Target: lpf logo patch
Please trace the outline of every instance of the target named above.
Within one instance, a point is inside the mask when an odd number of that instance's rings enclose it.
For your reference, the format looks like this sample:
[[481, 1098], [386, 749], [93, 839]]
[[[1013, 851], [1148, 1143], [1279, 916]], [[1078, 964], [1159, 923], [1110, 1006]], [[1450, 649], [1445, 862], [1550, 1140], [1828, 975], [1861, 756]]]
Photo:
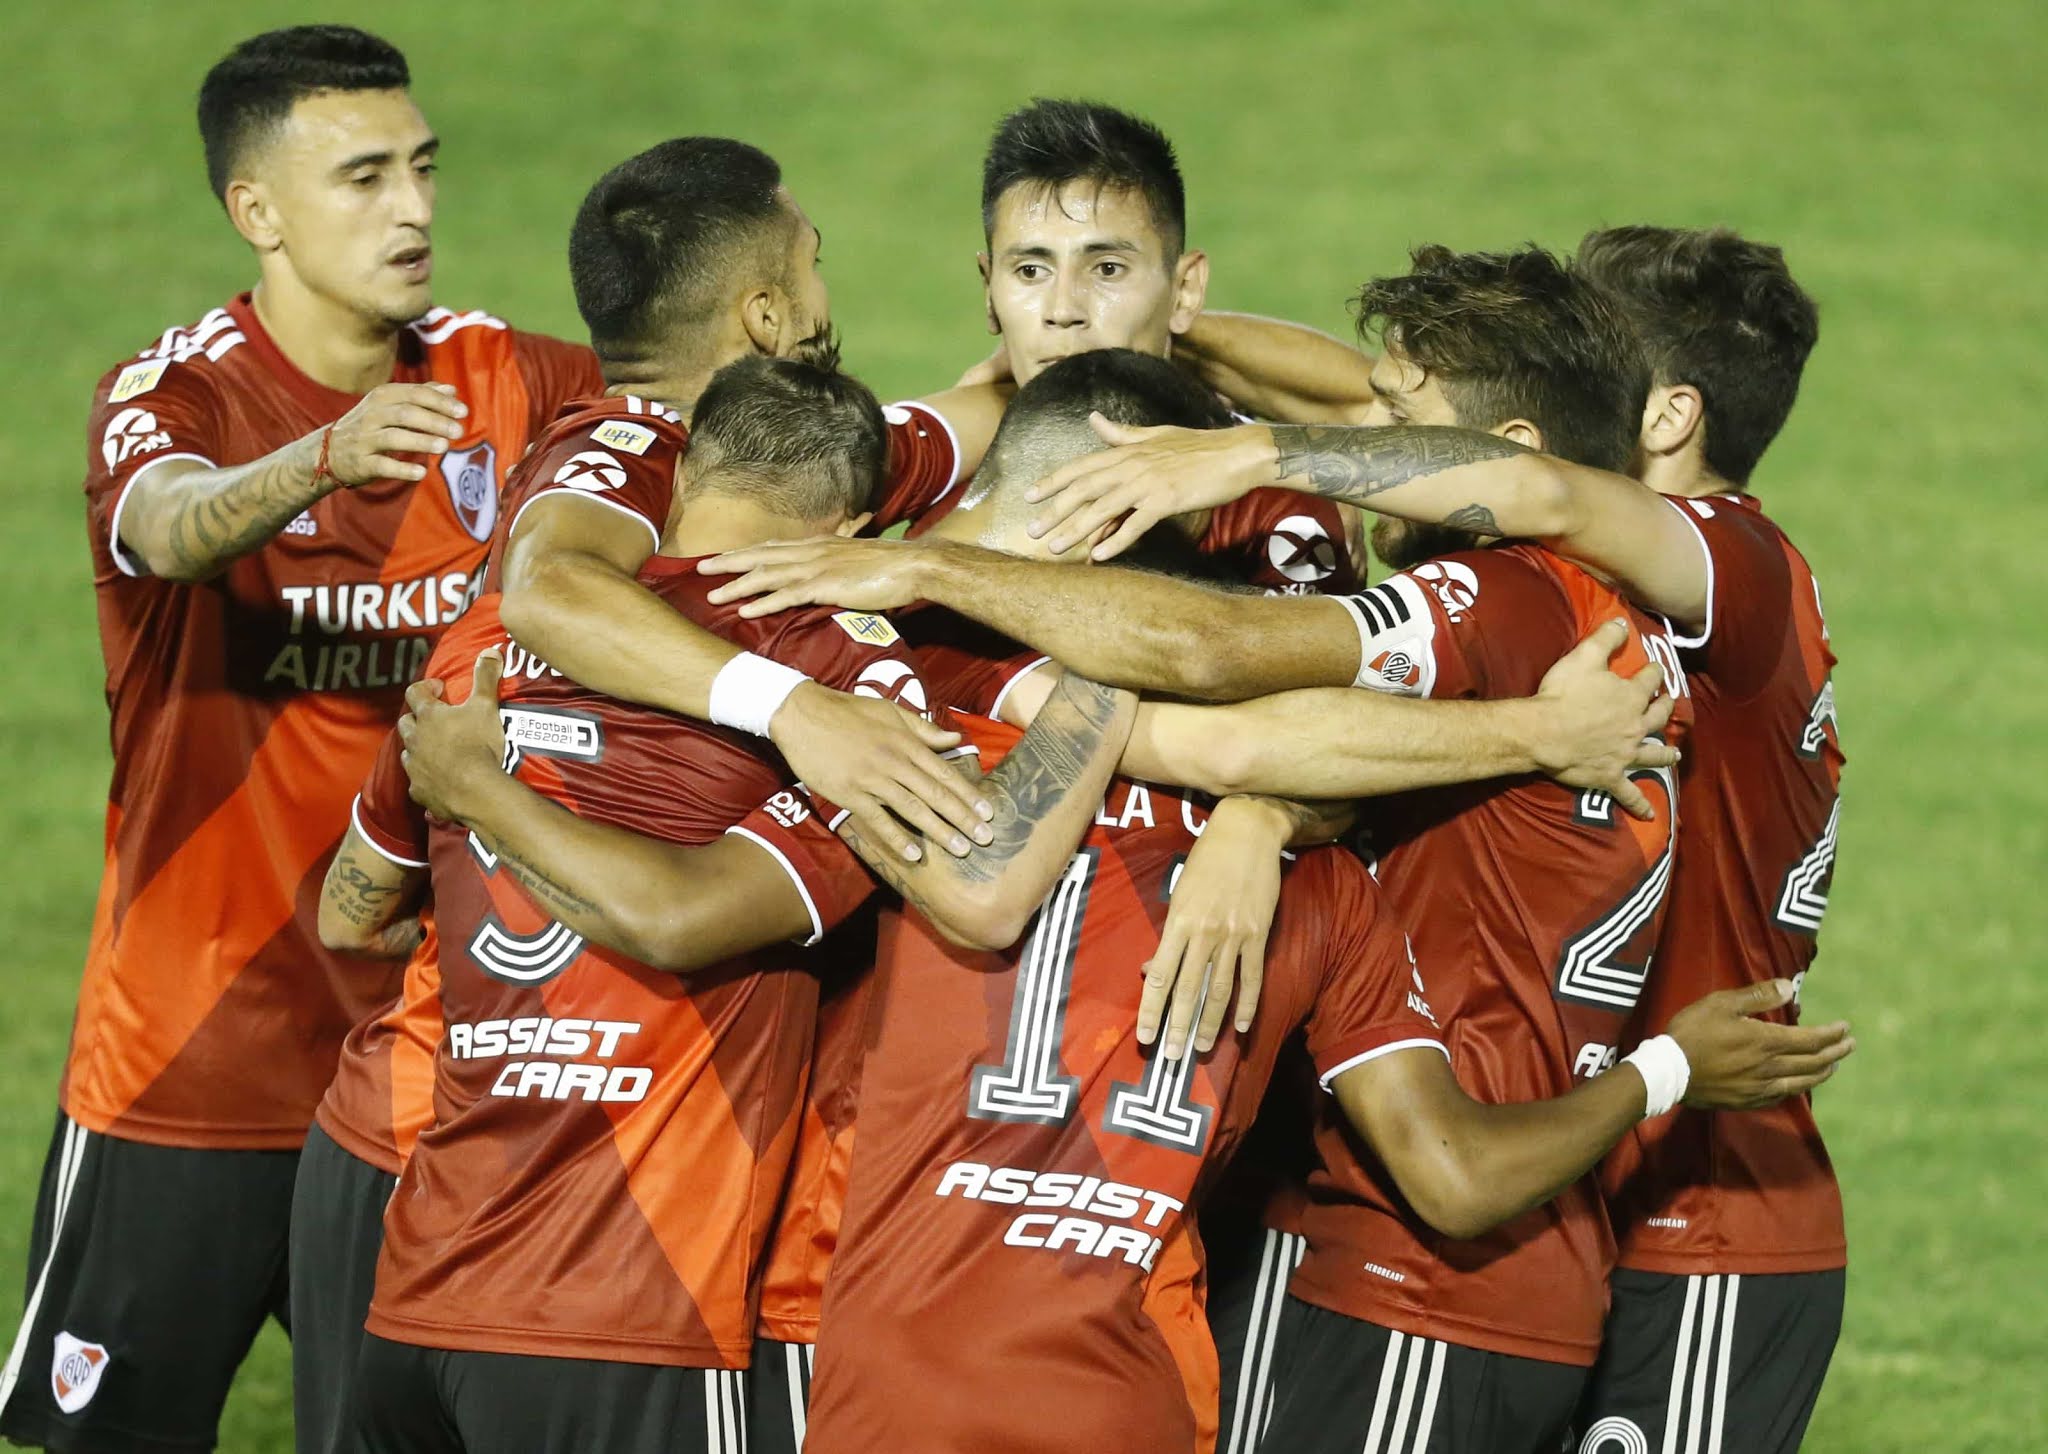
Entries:
[[61, 1330], [55, 1337], [51, 1379], [53, 1395], [58, 1406], [64, 1413], [74, 1413], [86, 1406], [96, 1394], [101, 1377], [109, 1360], [109, 1354], [103, 1345], [83, 1341]]
[[452, 450], [441, 458], [440, 465], [455, 513], [468, 534], [481, 543], [491, 539], [497, 513], [498, 493], [494, 447], [487, 441], [467, 450]]
[[1338, 564], [1336, 546], [1321, 523], [1310, 516], [1296, 515], [1281, 520], [1274, 528], [1266, 543], [1269, 563], [1283, 578], [1296, 583], [1311, 583], [1326, 579], [1334, 573]]

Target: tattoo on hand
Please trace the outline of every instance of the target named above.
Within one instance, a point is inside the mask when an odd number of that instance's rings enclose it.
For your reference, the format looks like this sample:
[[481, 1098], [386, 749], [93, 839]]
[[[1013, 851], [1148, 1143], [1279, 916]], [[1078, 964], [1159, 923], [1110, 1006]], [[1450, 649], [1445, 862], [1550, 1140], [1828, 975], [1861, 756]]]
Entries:
[[1272, 432], [1278, 452], [1278, 480], [1309, 479], [1316, 495], [1360, 505], [1376, 494], [1409, 481], [1468, 464], [1507, 458], [1528, 451], [1506, 439], [1479, 431], [1437, 426], [1398, 425], [1381, 427], [1319, 426], [1273, 426]]
[[1441, 522], [1445, 527], [1499, 537], [1502, 532], [1492, 511], [1484, 505], [1475, 502], [1450, 513]]

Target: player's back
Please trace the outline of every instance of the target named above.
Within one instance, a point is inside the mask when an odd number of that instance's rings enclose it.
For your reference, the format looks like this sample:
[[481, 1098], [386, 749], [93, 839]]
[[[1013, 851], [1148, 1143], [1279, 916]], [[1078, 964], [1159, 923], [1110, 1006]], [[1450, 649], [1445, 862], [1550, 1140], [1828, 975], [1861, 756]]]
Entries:
[[[1652, 961], [1672, 870], [1677, 796], [1668, 771], [1637, 775], [1656, 820], [1636, 821], [1602, 795], [1577, 792], [1536, 777], [1403, 794], [1375, 805], [1370, 820], [1381, 885], [1407, 922], [1461, 1081], [1476, 1099], [1497, 1103], [1553, 1097], [1614, 1064]], [[1318, 1138], [1324, 1154], [1303, 1223], [1311, 1248], [1294, 1281], [1295, 1294], [1325, 1307], [1406, 1332], [1530, 1358], [1590, 1364], [1597, 1349], [1613, 1252], [1612, 1233], [1591, 1177], [1484, 1237], [1463, 1243], [1441, 1238], [1413, 1215], [1388, 1178], [1326, 1113]], [[1399, 673], [1434, 696], [1504, 697], [1533, 693], [1549, 663], [1608, 618], [1627, 617], [1634, 629], [1613, 668], [1627, 675], [1655, 656], [1670, 671], [1674, 654], [1655, 623], [1584, 572], [1532, 546], [1457, 553], [1419, 566], [1356, 599], [1368, 619], [1400, 622], [1376, 641], [1382, 674]], [[1679, 731], [1690, 714], [1680, 697]]]
[[86, 492], [113, 745], [107, 882], [96, 917], [65, 1088], [66, 1110], [84, 1125], [139, 1140], [189, 1146], [294, 1147], [301, 1141], [347, 1028], [393, 993], [397, 979], [323, 948], [316, 933], [317, 884], [346, 823], [349, 800], [438, 634], [472, 599], [503, 476], [559, 399], [596, 381], [590, 351], [514, 330], [489, 315], [435, 310], [400, 333], [395, 382], [450, 384], [469, 406], [463, 433], [418, 482], [382, 481], [329, 494], [212, 579], [187, 585], [154, 578], [120, 540], [123, 509], [138, 476], [168, 462], [226, 467], [256, 460], [337, 420], [360, 400], [318, 384], [286, 359], [244, 294], [106, 374], [95, 397]]
[[[1228, 1031], [1210, 1054], [1170, 1062], [1136, 1042], [1142, 964], [1154, 952], [1176, 874], [1207, 815], [1200, 803], [1173, 790], [1115, 778], [1095, 822], [1018, 945], [1000, 954], [951, 947], [914, 911], [885, 918], [862, 1086], [861, 1125], [838, 1254], [827, 1286], [807, 1447], [818, 1451], [1115, 1448], [1191, 1449], [1214, 1418], [1214, 1359], [1195, 1293], [1200, 1259], [1187, 1214], [1254, 1114], [1281, 1043], [1303, 1022], [1325, 1068], [1435, 1029], [1407, 1007], [1409, 963], [1400, 933], [1377, 914], [1377, 893], [1360, 864], [1333, 849], [1308, 855], [1287, 874], [1258, 1025], [1248, 1036]], [[967, 718], [987, 766], [1015, 732]]]
[[[1750, 496], [1675, 501], [1708, 543], [1715, 576], [1708, 625], [1701, 639], [1679, 642], [1694, 694], [1698, 722], [1681, 775], [1685, 806], [1678, 859], [1654, 977], [1638, 1011], [1642, 1033], [1653, 1033], [1677, 1009], [1703, 994], [1779, 976], [1800, 983], [1813, 962], [1835, 860], [1843, 761], [1831, 674], [1835, 661], [1817, 583], [1804, 557]], [[1687, 1111], [1631, 1132], [1604, 1173], [1625, 1265], [1658, 1272], [1799, 1272], [1841, 1267], [1846, 1257], [1840, 1196], [1807, 1096], [1738, 1115]]]

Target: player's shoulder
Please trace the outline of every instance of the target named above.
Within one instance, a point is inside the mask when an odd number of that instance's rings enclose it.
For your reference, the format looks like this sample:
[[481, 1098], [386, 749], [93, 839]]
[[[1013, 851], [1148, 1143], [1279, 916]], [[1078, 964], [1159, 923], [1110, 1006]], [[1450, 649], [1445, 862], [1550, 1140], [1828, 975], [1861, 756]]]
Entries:
[[96, 393], [108, 404], [123, 405], [163, 388], [202, 382], [248, 340], [238, 321], [227, 305], [211, 309], [196, 321], [167, 328], [132, 354], [110, 367], [101, 377]]
[[826, 686], [894, 702], [920, 714], [929, 712], [930, 701], [914, 655], [892, 621], [880, 613], [836, 609], [829, 607], [804, 607], [753, 623], [767, 629], [751, 650], [799, 669]]
[[679, 413], [659, 403], [630, 394], [597, 396], [567, 401], [535, 442], [535, 451], [567, 447], [604, 449], [631, 458], [656, 458], [667, 452], [679, 451], [687, 444], [688, 430]]
[[1299, 912], [1322, 917], [1337, 900], [1346, 905], [1377, 902], [1380, 894], [1376, 879], [1355, 854], [1348, 849], [1332, 844], [1299, 850], [1285, 867], [1282, 878], [1283, 901], [1291, 897]]

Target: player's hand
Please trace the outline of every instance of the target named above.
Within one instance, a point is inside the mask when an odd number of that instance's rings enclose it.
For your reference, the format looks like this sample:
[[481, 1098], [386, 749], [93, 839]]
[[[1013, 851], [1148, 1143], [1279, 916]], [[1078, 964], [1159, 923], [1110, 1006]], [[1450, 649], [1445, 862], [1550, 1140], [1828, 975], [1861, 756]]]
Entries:
[[935, 546], [902, 540], [852, 539], [824, 536], [805, 540], [771, 542], [721, 554], [699, 563], [700, 573], [740, 577], [715, 588], [707, 598], [716, 605], [748, 599], [740, 609], [741, 617], [756, 618], [798, 606], [831, 605], [870, 612], [902, 608], [922, 598], [922, 570]]
[[1791, 980], [1778, 979], [1708, 995], [1675, 1014], [1666, 1030], [1684, 1050], [1691, 1068], [1684, 1104], [1699, 1109], [1726, 1110], [1755, 1109], [1811, 1090], [1832, 1076], [1841, 1060], [1856, 1048], [1846, 1021], [1817, 1027], [1783, 1025], [1756, 1018], [1788, 1005], [1796, 995]]
[[1007, 346], [999, 344], [990, 355], [967, 369], [956, 382], [954, 388], [965, 388], [1014, 383], [1014, 376], [1010, 364]]
[[1628, 639], [1628, 623], [1617, 618], [1607, 621], [1552, 666], [1543, 679], [1534, 700], [1544, 709], [1532, 754], [1545, 774], [1568, 786], [1605, 793], [1632, 815], [1647, 821], [1655, 816], [1651, 803], [1629, 776], [1632, 771], [1676, 765], [1680, 752], [1657, 739], [1675, 709], [1675, 699], [1663, 693], [1663, 672], [1652, 662], [1628, 679], [1616, 675], [1607, 664]]
[[843, 693], [807, 682], [792, 692], [770, 721], [770, 736], [796, 775], [810, 790], [851, 813], [863, 834], [909, 862], [922, 859], [919, 833], [960, 857], [992, 840], [993, 806], [937, 753], [958, 745], [961, 737], [891, 702]]
[[398, 728], [404, 748], [400, 758], [409, 776], [411, 797], [433, 815], [447, 821], [468, 822], [476, 793], [504, 780], [505, 736], [499, 712], [498, 693], [503, 658], [496, 648], [484, 652], [475, 664], [471, 694], [459, 707], [443, 701], [441, 682], [430, 679], [414, 683], [406, 690], [407, 713], [399, 719]]
[[1236, 987], [1236, 1026], [1242, 1032], [1251, 1029], [1262, 985], [1267, 939], [1279, 900], [1281, 854], [1293, 827], [1268, 801], [1234, 797], [1219, 802], [1175, 882], [1158, 950], [1146, 965], [1137, 1029], [1140, 1044], [1151, 1044], [1158, 1035], [1163, 1013], [1167, 1024], [1161, 1055], [1177, 1059], [1189, 1044], [1190, 1031], [1196, 1053], [1206, 1053], [1215, 1045]]
[[468, 410], [448, 384], [390, 384], [374, 387], [333, 426], [328, 442], [328, 468], [343, 486], [351, 488], [387, 479], [417, 482], [426, 475], [426, 465], [400, 456], [445, 454], [451, 442], [461, 436]]
[[1092, 548], [1092, 559], [1109, 560], [1137, 542], [1153, 525], [1170, 516], [1230, 503], [1254, 488], [1274, 481], [1276, 456], [1270, 430], [1257, 425], [1215, 430], [1123, 426], [1094, 413], [1089, 419], [1097, 434], [1115, 447], [1071, 461], [1029, 488], [1025, 499], [1047, 504], [1028, 527], [1033, 538], [1043, 538], [1052, 554], [1062, 554], [1118, 521], [1116, 529]]

